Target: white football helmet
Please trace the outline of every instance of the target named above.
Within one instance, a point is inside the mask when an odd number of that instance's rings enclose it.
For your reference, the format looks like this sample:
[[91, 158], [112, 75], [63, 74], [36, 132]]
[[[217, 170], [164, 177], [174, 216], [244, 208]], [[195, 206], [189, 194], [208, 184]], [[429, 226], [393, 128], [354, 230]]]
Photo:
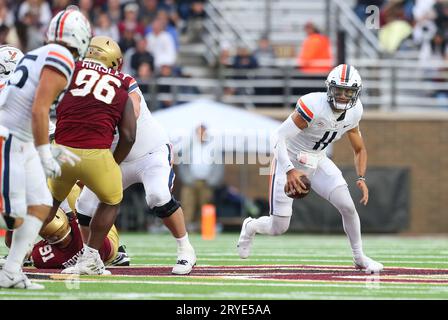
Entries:
[[14, 47], [7, 45], [2, 45], [0, 48], [0, 80], [7, 80], [15, 69], [17, 64], [21, 60], [24, 55], [20, 50]]
[[341, 64], [334, 68], [329, 74], [325, 82], [327, 87], [327, 100], [331, 106], [333, 108], [340, 111], [345, 111], [355, 106], [362, 88], [362, 81], [358, 71], [353, 66], [346, 64]]
[[73, 48], [77, 50], [80, 58], [83, 58], [89, 45], [92, 35], [90, 23], [80, 11], [71, 7], [71, 8], [60, 12], [53, 17], [50, 23], [47, 33], [47, 41], [50, 42], [60, 43], [66, 46]]

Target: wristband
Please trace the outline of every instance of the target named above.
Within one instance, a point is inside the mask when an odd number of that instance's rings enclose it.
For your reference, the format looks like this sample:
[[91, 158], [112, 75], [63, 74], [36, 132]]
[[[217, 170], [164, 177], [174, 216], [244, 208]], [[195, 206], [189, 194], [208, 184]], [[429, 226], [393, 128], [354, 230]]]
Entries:
[[366, 181], [366, 178], [363, 176], [358, 176], [357, 181]]

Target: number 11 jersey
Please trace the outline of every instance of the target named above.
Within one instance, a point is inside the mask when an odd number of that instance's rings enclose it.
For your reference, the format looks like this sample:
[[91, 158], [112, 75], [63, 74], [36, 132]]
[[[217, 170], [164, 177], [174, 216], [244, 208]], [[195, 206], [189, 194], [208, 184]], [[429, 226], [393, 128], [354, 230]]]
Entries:
[[[67, 88], [70, 84], [75, 66], [75, 62], [71, 53], [68, 49], [58, 44], [49, 44], [29, 52], [19, 61], [14, 72], [11, 76], [6, 87], [2, 91], [0, 95], [0, 125], [7, 127], [14, 136], [25, 142], [33, 142], [32, 123], [32, 108], [37, 88], [39, 84], [41, 72], [44, 67], [48, 66], [56, 70], [66, 77], [67, 81]], [[62, 92], [55, 103], [56, 105], [62, 98], [64, 94]]]
[[115, 129], [122, 117], [129, 93], [138, 88], [135, 80], [130, 76], [106, 67], [101, 63], [88, 59], [76, 63], [74, 74], [69, 88], [56, 110], [57, 121], [56, 125], [55, 138], [56, 143], [74, 148], [87, 149], [110, 149], [113, 140]]

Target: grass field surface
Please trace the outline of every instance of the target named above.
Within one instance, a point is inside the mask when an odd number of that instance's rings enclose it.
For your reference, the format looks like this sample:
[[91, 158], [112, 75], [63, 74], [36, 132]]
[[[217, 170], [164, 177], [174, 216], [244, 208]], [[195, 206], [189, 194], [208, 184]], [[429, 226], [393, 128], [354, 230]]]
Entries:
[[[41, 271], [31, 268], [25, 269], [33, 280], [45, 285], [46, 289], [41, 291], [0, 289], [0, 299], [72, 299], [141, 300], [145, 299], [190, 300], [205, 300], [209, 299], [224, 300], [293, 300], [298, 299], [315, 300], [430, 299], [448, 299], [448, 237], [408, 237], [367, 235], [363, 237], [365, 253], [385, 265], [385, 271], [378, 275], [368, 275], [354, 269], [348, 241], [344, 235], [306, 235], [288, 234], [278, 237], [256, 236], [251, 256], [245, 260], [239, 259], [236, 251], [237, 233], [218, 234], [215, 240], [202, 240], [199, 234], [189, 235], [198, 255], [197, 265], [189, 276], [173, 276], [170, 272], [176, 258], [176, 243], [169, 234], [129, 234], [121, 234], [121, 242], [126, 245], [131, 259], [131, 268], [111, 268], [113, 276], [65, 276], [47, 270]], [[8, 251], [2, 245], [0, 253], [4, 254]]]

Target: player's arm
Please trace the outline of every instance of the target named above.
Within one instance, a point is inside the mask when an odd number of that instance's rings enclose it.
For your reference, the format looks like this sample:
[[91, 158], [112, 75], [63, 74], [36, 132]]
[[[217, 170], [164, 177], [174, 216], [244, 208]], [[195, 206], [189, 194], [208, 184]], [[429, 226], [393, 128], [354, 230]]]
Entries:
[[48, 134], [49, 130], [49, 111], [51, 106], [60, 94], [65, 88], [67, 84], [67, 78], [60, 72], [49, 66], [45, 66], [42, 70], [39, 82], [32, 107], [32, 129], [36, 147], [49, 144], [49, 138]]
[[367, 152], [364, 141], [358, 126], [346, 132], [352, 147], [354, 151], [354, 160], [356, 171], [359, 177], [356, 183], [358, 187], [362, 192], [362, 197], [360, 203], [366, 205], [368, 201], [368, 188], [365, 181], [365, 175], [367, 167]]
[[132, 102], [134, 110], [135, 117], [137, 120], [140, 114], [141, 98], [137, 91], [134, 91], [129, 94], [129, 98], [133, 101]]
[[308, 124], [299, 113], [296, 111], [288, 117], [276, 131], [276, 136], [277, 140], [276, 142], [275, 151], [280, 168], [283, 168], [286, 173], [287, 177], [288, 190], [302, 193], [306, 188], [299, 176], [304, 175], [302, 171], [295, 169], [289, 157], [286, 146], [286, 140], [296, 135], [308, 126]]
[[131, 150], [135, 140], [136, 134], [136, 120], [133, 103], [131, 98], [128, 98], [121, 120], [118, 125], [119, 139], [115, 150], [113, 156], [118, 165], [124, 160]]

